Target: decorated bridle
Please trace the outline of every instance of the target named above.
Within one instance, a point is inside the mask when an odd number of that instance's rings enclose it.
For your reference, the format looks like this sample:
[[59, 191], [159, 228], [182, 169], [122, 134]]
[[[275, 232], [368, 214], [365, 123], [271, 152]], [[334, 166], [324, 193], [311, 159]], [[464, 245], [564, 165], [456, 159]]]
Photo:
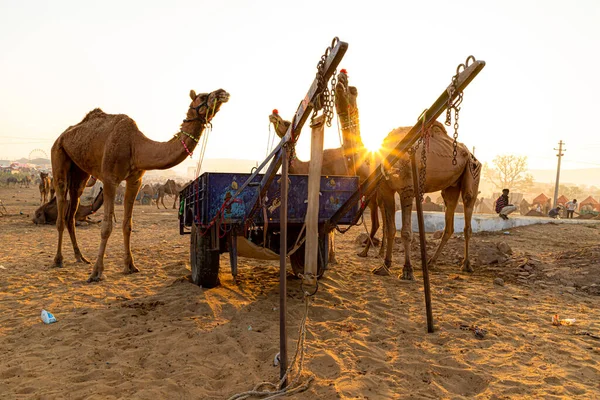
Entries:
[[[203, 102], [196, 106], [195, 107], [191, 105], [188, 109], [195, 110], [197, 117], [189, 119], [184, 119], [183, 122], [201, 121], [204, 126], [208, 129], [212, 128], [212, 124], [210, 123], [210, 119], [214, 116], [214, 112], [216, 107], [217, 99], [215, 98], [213, 102], [212, 112], [210, 118], [205, 115], [200, 113], [200, 109], [205, 106], [208, 115], [209, 106], [208, 101], [210, 97], [210, 94], [208, 94]], [[181, 138], [181, 134], [187, 136], [193, 140], [197, 143], [199, 143], [199, 139], [187, 132], [180, 130], [180, 132], [174, 136]], [[180, 139], [183, 146], [188, 155], [192, 158], [193, 152], [189, 150], [183, 139]]]

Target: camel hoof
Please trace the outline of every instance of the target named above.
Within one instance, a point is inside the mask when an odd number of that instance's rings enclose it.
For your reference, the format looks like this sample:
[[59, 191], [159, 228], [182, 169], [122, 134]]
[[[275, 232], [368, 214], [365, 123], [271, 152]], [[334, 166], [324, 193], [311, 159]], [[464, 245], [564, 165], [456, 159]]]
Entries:
[[462, 272], [471, 273], [475, 272], [474, 271], [474, 270], [471, 266], [469, 262], [465, 262], [467, 263], [464, 263], [461, 269]]
[[97, 275], [92, 275], [87, 279], [87, 283], [100, 282], [102, 279], [102, 277]]
[[368, 251], [364, 251], [357, 253], [357, 256], [365, 258], [368, 256]]
[[140, 272], [140, 270], [132, 264], [126, 267], [125, 268], [123, 272], [125, 274], [131, 274]]
[[62, 261], [56, 262], [56, 261], [52, 264], [51, 268], [63, 268], [63, 266], [64, 266]]
[[407, 270], [405, 267], [401, 276], [400, 279], [405, 280], [415, 281], [414, 275], [412, 269], [411, 270]]
[[79, 263], [90, 264], [92, 263], [82, 255], [78, 255], [80, 256], [76, 257], [76, 261]]
[[382, 276], [390, 276], [390, 274], [388, 270], [382, 266], [376, 268], [371, 272], [375, 275]]
[[335, 265], [339, 264], [338, 263], [338, 262], [335, 258], [331, 258], [333, 259], [328, 260], [328, 264]]

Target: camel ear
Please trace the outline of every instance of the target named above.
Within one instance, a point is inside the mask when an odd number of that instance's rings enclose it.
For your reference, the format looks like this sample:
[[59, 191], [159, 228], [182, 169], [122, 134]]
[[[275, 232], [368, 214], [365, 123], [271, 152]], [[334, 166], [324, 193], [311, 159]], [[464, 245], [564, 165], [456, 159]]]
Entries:
[[196, 92], [193, 90], [191, 90], [190, 93], [190, 98], [193, 100], [195, 100], [197, 96], [196, 97]]

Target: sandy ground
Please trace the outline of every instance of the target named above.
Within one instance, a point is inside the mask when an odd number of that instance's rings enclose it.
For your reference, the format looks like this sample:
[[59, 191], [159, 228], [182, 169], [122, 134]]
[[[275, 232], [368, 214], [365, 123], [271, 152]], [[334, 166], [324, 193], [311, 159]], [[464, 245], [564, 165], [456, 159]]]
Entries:
[[[373, 251], [368, 259], [357, 258], [359, 226], [337, 237], [339, 264], [329, 269], [309, 310], [304, 379], [315, 377], [308, 390], [295, 398], [306, 399], [425, 399], [600, 398], [600, 340], [582, 333], [600, 334], [600, 230], [592, 224], [583, 226], [544, 225], [513, 229], [507, 234], [482, 234], [474, 236], [472, 258], [476, 273], [469, 275], [458, 272], [464, 240], [459, 235], [451, 240], [431, 278], [436, 333], [427, 334], [421, 270], [416, 269], [416, 282], [403, 282], [395, 276], [379, 277], [369, 272], [381, 263]], [[56, 250], [55, 226], [34, 226], [27, 215], [32, 215], [40, 196], [36, 189], [0, 188], [0, 195], [10, 215], [0, 218], [0, 399], [84, 399], [222, 399], [251, 388], [258, 382], [278, 379], [278, 368], [272, 365], [278, 349], [278, 263], [241, 259], [238, 283], [234, 283], [228, 269], [228, 256], [222, 256], [221, 287], [205, 291], [189, 282], [189, 236], [179, 236], [175, 210], [159, 210], [149, 206], [136, 206], [134, 214], [133, 252], [140, 274], [122, 275], [122, 233], [118, 225], [108, 244], [104, 282], [86, 284], [92, 266], [75, 263], [67, 235], [64, 269], [49, 268]], [[295, 352], [298, 325], [304, 310], [299, 281], [288, 276], [289, 353]], [[100, 237], [99, 225], [78, 227], [79, 244], [87, 257], [94, 260]], [[552, 326], [552, 315], [577, 319], [574, 326]], [[59, 321], [47, 326], [39, 320], [42, 308], [51, 311]], [[394, 274], [400, 274], [402, 253], [396, 245]], [[501, 254], [495, 249], [501, 241], [511, 246], [513, 255]], [[469, 327], [485, 328], [487, 334], [480, 340]], [[418, 240], [413, 241], [413, 264], [418, 265]], [[428, 251], [438, 243], [429, 235]], [[117, 219], [121, 222], [122, 208], [117, 205]], [[500, 277], [504, 285], [493, 283]]]

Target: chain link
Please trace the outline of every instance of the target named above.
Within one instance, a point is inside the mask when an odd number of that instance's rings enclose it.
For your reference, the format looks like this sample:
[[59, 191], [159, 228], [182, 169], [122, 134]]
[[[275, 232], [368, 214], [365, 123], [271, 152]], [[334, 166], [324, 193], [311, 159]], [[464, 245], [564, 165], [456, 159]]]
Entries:
[[452, 77], [452, 81], [449, 90], [448, 103], [446, 113], [446, 117], [445, 126], [452, 126], [452, 113], [454, 110], [454, 123], [453, 127], [454, 131], [453, 136], [453, 157], [452, 164], [457, 166], [457, 146], [459, 123], [459, 115], [461, 108], [460, 106], [463, 100], [463, 92], [461, 91], [457, 93], [458, 87], [458, 79], [459, 75], [475, 61], [475, 56], [469, 56], [464, 64], [459, 64], [456, 70], [456, 74]]
[[330, 53], [337, 44], [339, 40], [336, 36], [332, 41], [331, 46], [326, 49], [319, 62], [317, 65], [317, 69], [316, 78], [318, 83], [317, 88], [317, 94], [313, 106], [313, 113], [312, 118], [315, 118], [319, 110], [323, 110], [327, 126], [331, 127], [334, 114], [335, 100], [336, 71], [333, 72], [331, 83], [331, 89], [328, 88], [327, 83], [324, 78], [325, 72], [325, 65]]

